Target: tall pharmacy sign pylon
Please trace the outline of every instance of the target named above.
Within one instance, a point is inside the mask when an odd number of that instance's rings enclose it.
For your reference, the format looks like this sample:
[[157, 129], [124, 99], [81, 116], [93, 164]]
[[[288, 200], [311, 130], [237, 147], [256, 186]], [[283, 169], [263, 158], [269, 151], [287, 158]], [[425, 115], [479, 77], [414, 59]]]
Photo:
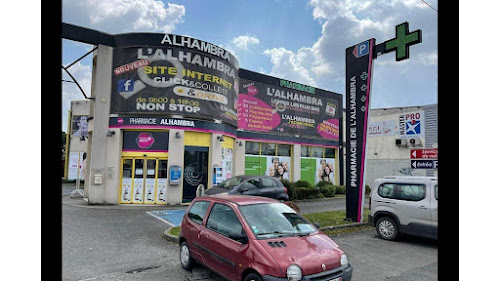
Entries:
[[408, 21], [396, 26], [396, 37], [377, 45], [376, 46], [374, 37], [368, 40], [346, 49], [346, 145], [346, 218], [358, 222], [363, 221], [363, 213], [365, 185], [367, 127], [369, 118], [370, 99], [373, 71], [373, 61], [380, 55], [395, 51], [396, 62], [410, 58], [409, 47], [422, 42], [421, 30], [409, 32]]

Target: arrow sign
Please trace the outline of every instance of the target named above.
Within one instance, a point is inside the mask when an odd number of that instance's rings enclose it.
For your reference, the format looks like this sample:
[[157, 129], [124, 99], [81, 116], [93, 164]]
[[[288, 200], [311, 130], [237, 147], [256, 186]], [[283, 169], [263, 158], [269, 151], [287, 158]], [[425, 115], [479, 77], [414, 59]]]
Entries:
[[438, 159], [438, 149], [414, 149], [410, 151], [410, 158], [413, 159]]
[[411, 160], [411, 167], [415, 169], [433, 169], [434, 167], [434, 161], [432, 160]]

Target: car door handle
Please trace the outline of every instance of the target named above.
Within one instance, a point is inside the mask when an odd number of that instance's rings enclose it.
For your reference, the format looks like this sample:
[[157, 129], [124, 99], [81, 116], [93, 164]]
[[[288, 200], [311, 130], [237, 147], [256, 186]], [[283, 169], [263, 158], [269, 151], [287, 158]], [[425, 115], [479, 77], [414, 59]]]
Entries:
[[420, 206], [417, 208], [422, 209], [429, 209], [425, 206]]

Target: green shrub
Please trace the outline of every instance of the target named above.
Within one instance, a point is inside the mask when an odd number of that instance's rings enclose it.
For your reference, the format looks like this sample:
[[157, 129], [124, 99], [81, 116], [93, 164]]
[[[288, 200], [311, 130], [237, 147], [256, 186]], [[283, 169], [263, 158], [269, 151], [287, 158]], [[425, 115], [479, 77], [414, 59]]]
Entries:
[[334, 197], [334, 196], [336, 192], [336, 187], [332, 184], [328, 184], [330, 185], [324, 185], [321, 187], [320, 188], [320, 192], [326, 197]]
[[313, 187], [313, 185], [307, 181], [303, 180], [300, 180], [295, 182], [295, 186], [300, 187], [304, 187], [312, 189]]
[[280, 179], [283, 184], [287, 189], [287, 193], [289, 197], [289, 200], [293, 200], [297, 199], [296, 186], [294, 182], [287, 180]]
[[304, 187], [301, 186], [296, 188], [297, 199], [301, 200], [302, 199], [311, 199], [324, 198], [323, 194], [321, 193], [319, 189]]
[[340, 186], [335, 186], [336, 190], [336, 194], [346, 194], [346, 189], [345, 185], [338, 185]]
[[320, 189], [325, 186], [334, 185], [330, 182], [326, 181], [320, 181], [316, 184], [316, 188], [317, 187]]
[[371, 193], [371, 187], [369, 185], [365, 185], [365, 195], [368, 195], [368, 197]]

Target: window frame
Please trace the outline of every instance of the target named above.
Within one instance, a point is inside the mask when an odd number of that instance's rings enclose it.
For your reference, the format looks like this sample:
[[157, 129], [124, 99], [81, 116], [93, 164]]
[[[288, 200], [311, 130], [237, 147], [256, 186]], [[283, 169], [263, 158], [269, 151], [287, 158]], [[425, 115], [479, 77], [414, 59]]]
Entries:
[[[192, 204], [186, 214], [187, 219], [188, 219], [191, 221], [200, 225], [203, 225], [203, 222], [206, 214], [210, 206], [211, 202], [212, 201], [204, 200], [200, 200], [193, 203]], [[190, 217], [189, 214], [194, 206], [198, 203], [204, 203], [204, 202], [208, 203], [208, 204], [203, 214], [203, 217], [201, 218], [201, 222], [199, 222]]]
[[232, 211], [241, 227], [242, 230], [248, 238], [248, 236], [245, 230], [244, 225], [237, 214], [237, 212], [229, 205], [225, 203], [219, 202], [213, 202], [206, 220], [205, 227], [206, 228], [219, 234], [235, 242], [242, 244], [242, 243], [231, 238], [227, 235], [218, 230], [209, 227], [209, 223], [210, 217], [212, 214], [212, 212], [216, 206], [216, 205], [220, 205], [228, 207], [231, 211]]
[[[377, 193], [381, 198], [388, 199], [404, 201], [413, 202], [418, 202], [424, 200], [427, 196], [426, 191], [427, 193], [427, 185], [424, 183], [402, 183], [390, 182], [387, 182], [380, 184], [378, 188], [377, 189]], [[401, 187], [405, 185], [423, 186], [423, 196], [421, 199], [417, 200], [404, 199], [400, 197], [401, 191]], [[393, 197], [390, 197], [382, 196], [380, 192], [381, 188], [386, 184], [388, 185], [390, 184], [395, 185], [393, 192]]]

